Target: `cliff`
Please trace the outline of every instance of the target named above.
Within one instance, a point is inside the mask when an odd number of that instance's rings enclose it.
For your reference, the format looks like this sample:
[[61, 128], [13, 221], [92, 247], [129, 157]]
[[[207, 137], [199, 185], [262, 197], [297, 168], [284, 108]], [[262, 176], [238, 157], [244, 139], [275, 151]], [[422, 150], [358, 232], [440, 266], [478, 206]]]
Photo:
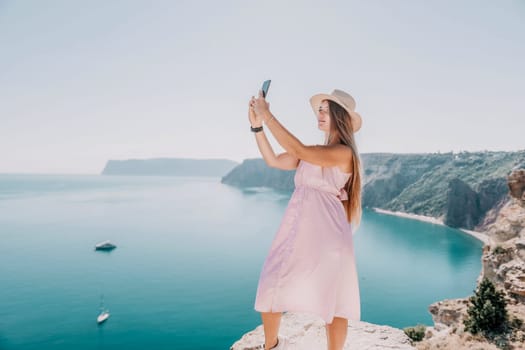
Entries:
[[293, 178], [295, 174], [295, 170], [291, 171], [285, 171], [268, 167], [263, 159], [246, 159], [238, 166], [233, 169], [221, 179], [221, 183], [243, 188], [246, 187], [266, 187], [284, 191], [293, 191], [294, 185]]
[[[483, 231], [492, 223], [503, 205], [509, 201], [506, 177], [506, 170], [525, 166], [525, 150], [514, 152], [472, 152], [420, 154], [361, 153], [363, 169], [363, 184], [362, 201], [363, 207], [374, 208], [410, 213], [438, 218], [446, 224], [452, 227]], [[263, 186], [291, 192], [294, 187], [293, 178], [296, 171], [284, 171], [268, 168], [262, 159], [252, 159], [244, 162], [222, 178], [223, 183], [239, 187]]]
[[[415, 349], [411, 344], [410, 340], [402, 330], [386, 326], [375, 325], [369, 323], [349, 320], [347, 339], [344, 350], [357, 349], [380, 350], [387, 349], [410, 350]], [[290, 346], [286, 349], [291, 350], [319, 350], [327, 348], [324, 321], [304, 313], [288, 313], [283, 314], [280, 327], [280, 334], [286, 336], [290, 339]], [[263, 325], [259, 325], [258, 327], [242, 336], [242, 338], [233, 344], [230, 350], [246, 350], [255, 348], [258, 345], [264, 343]]]
[[[507, 302], [507, 308], [510, 318], [517, 318], [525, 321], [525, 169], [512, 171], [507, 180], [507, 189], [511, 198], [507, 203], [500, 208], [494, 222], [488, 226], [486, 232], [490, 239], [490, 244], [484, 245], [482, 257], [482, 270], [478, 279], [478, 283], [484, 278], [488, 278], [500, 290], [504, 292]], [[416, 346], [419, 350], [441, 349], [498, 349], [495, 345], [477, 336], [473, 336], [464, 330], [463, 320], [467, 317], [468, 298], [439, 301], [429, 306], [429, 310], [433, 318], [434, 326], [427, 328], [426, 338]], [[508, 344], [508, 349], [525, 349], [525, 326], [521, 325], [521, 329], [514, 334], [514, 340]]]
[[238, 163], [230, 160], [222, 159], [196, 159], [174, 158], [159, 158], [155, 159], [140, 159], [118, 160], [109, 160], [102, 171], [101, 175], [138, 175], [175, 176], [205, 176], [220, 177], [232, 170]]

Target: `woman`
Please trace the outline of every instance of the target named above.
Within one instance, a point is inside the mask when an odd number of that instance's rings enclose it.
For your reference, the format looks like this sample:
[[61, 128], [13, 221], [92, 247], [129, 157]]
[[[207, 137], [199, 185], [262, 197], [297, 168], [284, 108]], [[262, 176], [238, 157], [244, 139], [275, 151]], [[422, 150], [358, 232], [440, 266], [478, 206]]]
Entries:
[[[341, 90], [335, 90], [330, 94], [318, 94], [309, 99], [318, 120], [318, 128], [325, 132], [325, 145], [305, 146], [282, 125], [270, 111], [268, 104], [260, 91], [258, 98], [252, 97], [249, 103], [249, 118], [259, 150], [268, 166], [288, 170], [297, 169], [294, 180], [295, 188], [277, 233], [274, 238], [260, 275], [254, 309], [261, 313], [266, 343], [259, 348], [286, 350], [287, 339], [278, 334], [282, 311], [305, 312], [320, 316], [325, 320], [328, 350], [343, 349], [347, 334], [348, 319], [360, 320], [360, 299], [352, 236], [360, 223], [361, 213], [361, 171], [360, 160], [353, 134], [361, 128], [361, 116], [355, 112], [355, 102], [352, 96]], [[275, 155], [264, 133], [263, 122], [286, 152]]]

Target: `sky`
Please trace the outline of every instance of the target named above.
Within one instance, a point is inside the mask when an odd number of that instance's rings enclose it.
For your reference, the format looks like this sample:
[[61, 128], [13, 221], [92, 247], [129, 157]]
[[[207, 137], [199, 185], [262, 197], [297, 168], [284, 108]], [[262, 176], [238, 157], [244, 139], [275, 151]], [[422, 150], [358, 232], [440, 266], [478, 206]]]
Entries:
[[[340, 89], [352, 94], [363, 119], [362, 128], [355, 135], [359, 152], [424, 153], [458, 151], [509, 151], [525, 149], [525, 0], [479, 1], [464, 0], [330, 1], [179, 1], [94, 0], [90, 1], [0, 1], [0, 173], [99, 174], [108, 160], [160, 158], [221, 158], [239, 161], [260, 156], [247, 116], [249, 98], [256, 94], [265, 79], [273, 80], [267, 98], [272, 112], [281, 123], [305, 144], [322, 144], [324, 139], [309, 103], [311, 95]], [[266, 130], [276, 153], [284, 151]]]

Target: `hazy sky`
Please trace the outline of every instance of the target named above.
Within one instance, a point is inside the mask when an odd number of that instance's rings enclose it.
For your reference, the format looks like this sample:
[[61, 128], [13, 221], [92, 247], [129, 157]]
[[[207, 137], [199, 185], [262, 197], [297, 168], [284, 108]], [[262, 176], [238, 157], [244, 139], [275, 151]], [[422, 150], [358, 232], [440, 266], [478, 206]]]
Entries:
[[[273, 79], [268, 98], [274, 115], [305, 144], [322, 143], [323, 139], [308, 101], [311, 95], [339, 88], [351, 93], [357, 101], [357, 111], [363, 116], [363, 127], [356, 135], [360, 152], [441, 152], [465, 150], [516, 150], [525, 148], [525, 0], [481, 1], [277, 1], [271, 0], [259, 1], [0, 1], [0, 173], [100, 173], [108, 159], [175, 157], [242, 159], [260, 157], [247, 118], [248, 101], [265, 79]], [[275, 151], [283, 151], [270, 135]]]

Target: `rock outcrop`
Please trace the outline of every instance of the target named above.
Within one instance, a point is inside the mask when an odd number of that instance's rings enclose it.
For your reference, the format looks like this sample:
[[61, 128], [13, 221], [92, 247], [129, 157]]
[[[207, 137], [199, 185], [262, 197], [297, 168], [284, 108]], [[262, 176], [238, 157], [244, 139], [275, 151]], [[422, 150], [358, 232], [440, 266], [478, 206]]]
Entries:
[[508, 184], [512, 199], [506, 206], [502, 208], [498, 219], [494, 224], [489, 227], [488, 233], [493, 239], [495, 246], [485, 246], [482, 259], [482, 277], [487, 277], [497, 286], [506, 291], [508, 296], [515, 302], [525, 304], [525, 170], [519, 170], [514, 172], [510, 175]]
[[509, 189], [512, 197], [517, 199], [521, 206], [525, 206], [525, 169], [518, 169], [515, 171], [513, 171], [509, 177], [508, 184]]
[[[525, 170], [515, 170], [508, 177], [508, 188], [511, 199], [498, 212], [496, 220], [488, 226], [487, 233], [491, 239], [491, 244], [484, 244], [482, 258], [482, 270], [478, 280], [478, 284], [484, 278], [491, 280], [497, 288], [505, 293], [508, 313], [510, 319], [517, 318], [525, 321]], [[464, 330], [463, 320], [467, 317], [468, 298], [439, 301], [429, 306], [429, 310], [432, 315], [434, 323], [434, 327], [428, 327], [425, 339], [416, 345], [419, 350], [442, 349], [497, 349], [496, 345], [487, 343], [485, 339], [478, 336], [474, 336]], [[513, 349], [525, 349], [525, 327], [523, 326], [509, 347]]]
[[[344, 350], [356, 349], [379, 350], [389, 349], [406, 350], [411, 350], [415, 349], [411, 344], [410, 340], [402, 330], [386, 326], [377, 325], [369, 323], [349, 320], [347, 339]], [[326, 339], [326, 333], [324, 321], [321, 319], [306, 313], [292, 313], [288, 312], [283, 314], [280, 327], [280, 334], [289, 338], [290, 342], [289, 350], [323, 350], [327, 348]], [[242, 336], [243, 337], [232, 345], [231, 350], [247, 350], [255, 348], [258, 345], [264, 343], [264, 335], [262, 325], [259, 326]]]

